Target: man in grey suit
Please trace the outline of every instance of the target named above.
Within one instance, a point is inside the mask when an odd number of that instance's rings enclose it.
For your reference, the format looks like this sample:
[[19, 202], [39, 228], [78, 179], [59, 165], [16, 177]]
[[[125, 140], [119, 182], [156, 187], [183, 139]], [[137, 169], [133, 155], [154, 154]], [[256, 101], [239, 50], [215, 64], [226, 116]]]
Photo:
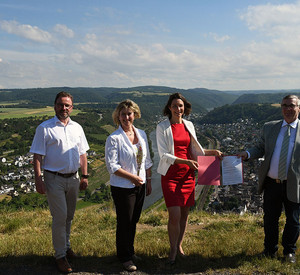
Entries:
[[260, 158], [264, 156], [264, 160], [261, 165], [259, 172], [259, 192], [264, 194], [264, 202], [263, 206], [264, 212], [264, 230], [265, 234], [264, 245], [264, 255], [269, 256], [273, 258], [277, 256], [278, 245], [279, 225], [278, 225], [282, 210], [284, 205], [286, 217], [286, 221], [282, 237], [283, 253], [287, 262], [292, 263], [296, 263], [296, 243], [299, 236], [300, 224], [299, 225], [300, 205], [300, 130], [298, 116], [300, 111], [299, 104], [299, 98], [294, 95], [289, 95], [282, 98], [281, 109], [284, 120], [272, 121], [264, 124], [261, 137], [258, 143], [253, 147], [238, 154], [243, 160]]

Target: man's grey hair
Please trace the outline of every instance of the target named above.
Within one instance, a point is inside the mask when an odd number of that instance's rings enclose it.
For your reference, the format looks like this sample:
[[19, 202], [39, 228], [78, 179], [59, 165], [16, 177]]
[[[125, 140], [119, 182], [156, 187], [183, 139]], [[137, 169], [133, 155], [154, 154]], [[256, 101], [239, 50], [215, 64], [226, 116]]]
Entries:
[[286, 96], [281, 100], [289, 99], [293, 99], [293, 98], [297, 100], [297, 105], [299, 106], [300, 105], [300, 101], [298, 96], [296, 95], [291, 94]]

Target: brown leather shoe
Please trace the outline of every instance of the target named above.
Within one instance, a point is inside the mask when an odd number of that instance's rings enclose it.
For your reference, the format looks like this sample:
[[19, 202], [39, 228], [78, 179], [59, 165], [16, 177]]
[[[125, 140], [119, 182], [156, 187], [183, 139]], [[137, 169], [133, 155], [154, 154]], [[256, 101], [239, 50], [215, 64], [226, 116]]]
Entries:
[[67, 257], [63, 257], [63, 258], [56, 259], [56, 261], [57, 267], [59, 271], [64, 273], [68, 273], [72, 272], [72, 269], [66, 258]]
[[66, 251], [66, 257], [69, 259], [78, 258], [78, 254], [77, 256], [74, 251], [70, 248]]

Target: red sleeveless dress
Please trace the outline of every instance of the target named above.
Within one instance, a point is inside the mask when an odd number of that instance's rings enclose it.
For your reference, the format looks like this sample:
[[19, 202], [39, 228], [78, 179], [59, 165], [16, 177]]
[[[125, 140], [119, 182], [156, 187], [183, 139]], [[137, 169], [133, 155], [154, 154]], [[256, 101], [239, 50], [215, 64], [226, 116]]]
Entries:
[[[163, 194], [165, 201], [167, 207], [177, 206], [186, 207], [194, 205], [195, 201], [195, 174], [193, 169], [190, 169], [188, 165], [184, 164], [174, 164], [169, 167], [167, 174], [165, 176], [161, 176], [161, 182]], [[175, 156], [184, 159], [191, 159], [189, 152], [190, 136], [188, 131], [183, 123], [181, 124], [171, 124], [172, 131], [174, 143]]]

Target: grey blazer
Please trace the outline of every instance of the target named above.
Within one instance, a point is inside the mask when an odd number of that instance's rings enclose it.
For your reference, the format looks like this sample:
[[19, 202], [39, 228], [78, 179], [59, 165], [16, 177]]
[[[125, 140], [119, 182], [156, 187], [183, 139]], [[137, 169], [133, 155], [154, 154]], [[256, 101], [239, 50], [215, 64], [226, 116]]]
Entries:
[[[267, 122], [263, 127], [261, 136], [260, 140], [257, 145], [249, 149], [248, 150], [250, 154], [250, 159], [260, 158], [264, 156], [264, 160], [261, 165], [259, 169], [259, 192], [262, 193], [264, 188], [264, 182], [266, 177], [269, 170], [271, 160], [275, 145], [276, 145], [277, 138], [281, 128], [282, 120]], [[299, 120], [297, 127], [295, 142], [293, 150], [292, 157], [290, 165], [288, 169], [287, 180], [287, 198], [291, 201], [296, 203], [300, 203], [300, 138], [300, 122]]]

